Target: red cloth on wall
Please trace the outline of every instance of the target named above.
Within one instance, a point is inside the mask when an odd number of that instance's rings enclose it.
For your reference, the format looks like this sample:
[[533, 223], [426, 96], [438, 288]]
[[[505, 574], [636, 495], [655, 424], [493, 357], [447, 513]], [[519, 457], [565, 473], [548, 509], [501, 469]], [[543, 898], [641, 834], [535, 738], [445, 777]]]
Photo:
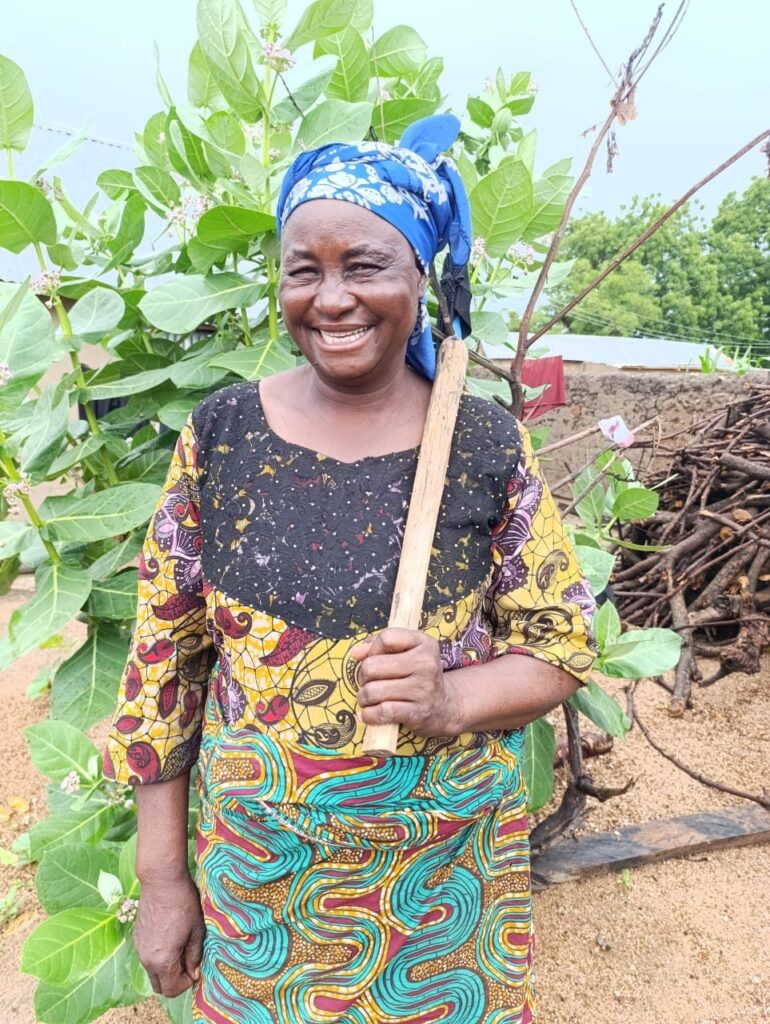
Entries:
[[539, 397], [526, 402], [524, 408], [524, 420], [534, 419], [553, 409], [565, 406], [567, 402], [563, 361], [561, 356], [546, 356], [535, 359], [525, 359], [522, 370], [522, 384], [533, 389], [548, 384], [545, 390]]

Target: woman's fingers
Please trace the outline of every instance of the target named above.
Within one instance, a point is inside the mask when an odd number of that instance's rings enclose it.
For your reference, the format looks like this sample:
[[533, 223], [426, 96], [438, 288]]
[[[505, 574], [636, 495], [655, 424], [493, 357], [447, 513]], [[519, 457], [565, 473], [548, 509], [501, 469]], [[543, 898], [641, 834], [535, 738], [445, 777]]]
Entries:
[[363, 686], [375, 680], [396, 679], [407, 678], [415, 673], [415, 655], [411, 652], [397, 654], [383, 654], [371, 656], [362, 661], [358, 669], [359, 686]]
[[427, 639], [426, 635], [418, 630], [390, 627], [358, 643], [349, 651], [353, 657], [359, 659], [367, 659], [376, 655], [400, 653], [413, 650]]
[[183, 961], [186, 974], [196, 982], [200, 979], [200, 967], [203, 951], [203, 942], [205, 933], [205, 929], [201, 928], [194, 928], [183, 952]]

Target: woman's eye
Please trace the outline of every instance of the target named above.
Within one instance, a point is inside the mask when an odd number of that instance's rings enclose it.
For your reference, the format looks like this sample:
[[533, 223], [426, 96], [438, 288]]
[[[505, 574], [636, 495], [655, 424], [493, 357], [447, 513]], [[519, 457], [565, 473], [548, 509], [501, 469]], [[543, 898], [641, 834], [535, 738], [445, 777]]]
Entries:
[[288, 272], [288, 276], [292, 278], [308, 278], [315, 275], [315, 268], [309, 267], [301, 267], [292, 269]]
[[353, 273], [370, 273], [378, 271], [380, 267], [374, 264], [359, 263], [351, 266], [350, 269]]

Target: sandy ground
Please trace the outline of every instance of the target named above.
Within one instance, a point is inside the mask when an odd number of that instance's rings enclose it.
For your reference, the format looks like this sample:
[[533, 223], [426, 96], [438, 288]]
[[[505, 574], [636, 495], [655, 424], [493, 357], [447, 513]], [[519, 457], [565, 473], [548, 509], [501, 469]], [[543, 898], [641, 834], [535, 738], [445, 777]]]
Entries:
[[[536, 895], [538, 1024], [750, 1024], [770, 1020], [770, 846], [736, 849], [633, 869], [627, 876], [609, 875], [553, 887]], [[660, 742], [694, 767], [720, 780], [754, 792], [770, 785], [770, 657], [760, 676], [734, 676], [696, 695], [696, 708], [676, 722], [665, 714], [665, 694], [651, 682], [642, 683], [637, 700], [639, 711]], [[700, 786], [660, 757], [636, 730], [610, 754], [588, 763], [597, 783], [610, 786], [633, 776], [637, 782], [627, 794], [602, 806], [592, 801], [582, 832], [611, 830], [630, 823], [740, 805], [742, 801]], [[17, 835], [45, 813], [43, 781], [29, 763], [22, 727], [48, 715], [47, 698], [32, 701], [24, 695], [28, 684], [44, 666], [61, 657], [61, 650], [31, 653], [0, 676], [0, 732], [5, 770], [0, 775], [0, 808], [18, 807], [0, 827], [0, 847], [7, 849]], [[42, 916], [34, 897], [33, 868], [0, 867], [0, 1021], [4, 1024], [34, 1024], [33, 979], [18, 973], [21, 944]], [[148, 1001], [140, 1006], [113, 1011], [99, 1019], [105, 1024], [160, 1024], [166, 1017], [158, 1005]], [[0, 603], [0, 631], [4, 633], [10, 612], [26, 599], [31, 581], [24, 577]], [[3, 914], [3, 898], [16, 880], [23, 903], [16, 914]], [[608, 687], [622, 696], [617, 681], [608, 681]], [[79, 626], [67, 633], [75, 642]]]

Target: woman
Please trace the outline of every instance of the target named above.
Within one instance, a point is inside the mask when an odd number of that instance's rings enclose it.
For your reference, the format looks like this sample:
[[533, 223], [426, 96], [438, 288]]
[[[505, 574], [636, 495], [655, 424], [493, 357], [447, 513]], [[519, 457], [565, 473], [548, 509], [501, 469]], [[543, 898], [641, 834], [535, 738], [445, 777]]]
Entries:
[[[593, 659], [589, 627], [593, 604], [523, 430], [496, 405], [466, 395], [461, 402], [420, 631], [385, 629], [435, 362], [424, 302], [427, 264], [448, 241], [455, 265], [468, 260], [470, 235], [467, 199], [456, 171], [440, 154], [456, 137], [457, 119], [436, 116], [411, 127], [398, 148], [374, 144], [323, 147], [298, 158], [288, 173], [277, 208], [282, 232], [281, 306], [285, 325], [308, 362], [273, 378], [226, 387], [199, 404], [182, 432], [141, 559], [138, 617], [107, 757], [108, 773], [137, 787], [141, 899], [134, 941], [156, 991], [172, 997], [199, 980], [193, 1005], [199, 1021], [376, 1024], [382, 1021], [516, 1024], [532, 1020], [531, 929], [525, 797], [518, 765], [524, 725], [565, 700], [587, 674]], [[201, 800], [196, 857], [198, 892], [188, 870], [186, 833], [188, 776], [197, 760]], [[387, 760], [362, 754], [365, 724], [400, 722], [398, 755]]]

